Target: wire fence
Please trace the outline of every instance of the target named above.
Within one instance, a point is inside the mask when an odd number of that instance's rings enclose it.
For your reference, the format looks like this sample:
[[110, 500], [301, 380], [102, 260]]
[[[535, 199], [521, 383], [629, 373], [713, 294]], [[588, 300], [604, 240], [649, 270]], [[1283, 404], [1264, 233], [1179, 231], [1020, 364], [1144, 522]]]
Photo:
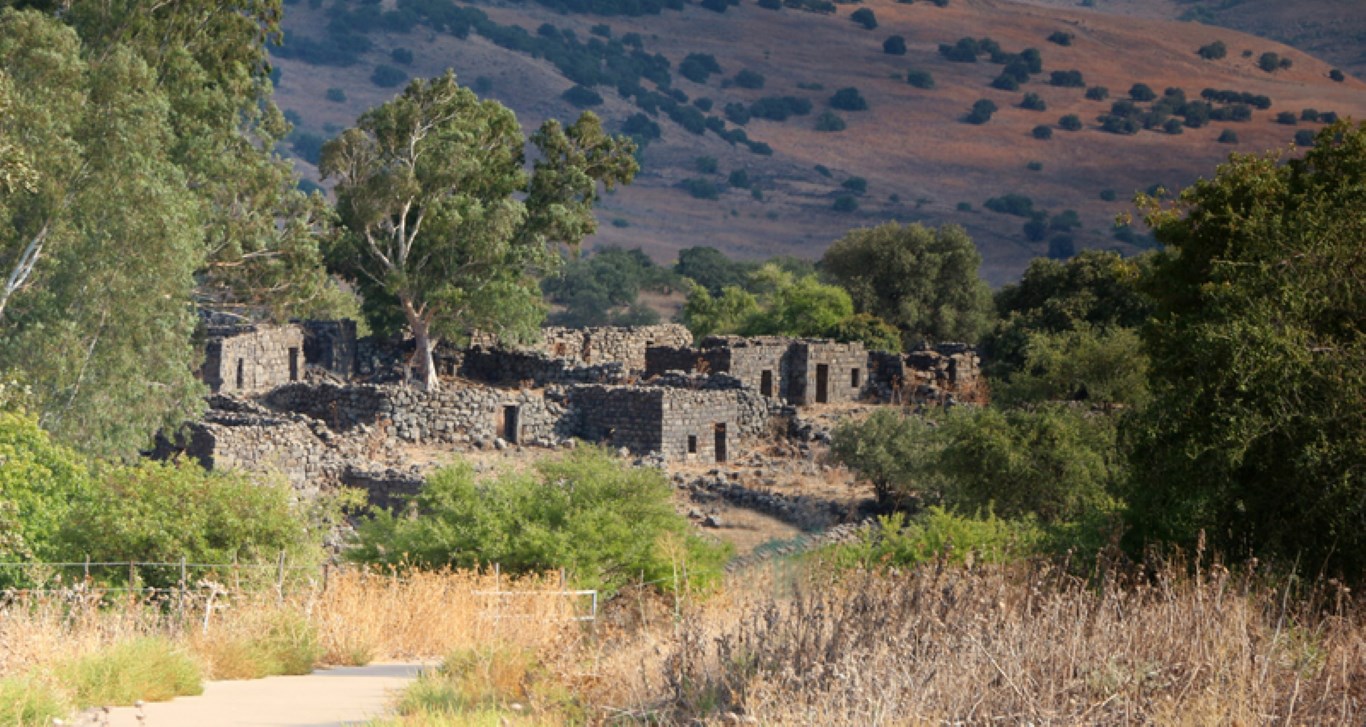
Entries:
[[[119, 594], [168, 603], [183, 614], [188, 603], [224, 597], [259, 594], [272, 591], [281, 603], [292, 592], [326, 593], [334, 574], [347, 567], [330, 563], [290, 564], [283, 552], [272, 561], [217, 563], [192, 562], [184, 558], [177, 561], [129, 561], [95, 560], [56, 562], [0, 562], [0, 583], [23, 583], [0, 588], [0, 605], [33, 596], [73, 596], [100, 599]], [[565, 570], [560, 569], [558, 589], [504, 590], [501, 566], [493, 563], [494, 588], [490, 590], [472, 590], [470, 594], [490, 600], [487, 616], [495, 620], [524, 618], [505, 606], [511, 599], [534, 598], [578, 599], [586, 608], [574, 608], [571, 621], [595, 622], [600, 608], [599, 590], [567, 588]], [[398, 570], [391, 570], [390, 578], [400, 578]]]

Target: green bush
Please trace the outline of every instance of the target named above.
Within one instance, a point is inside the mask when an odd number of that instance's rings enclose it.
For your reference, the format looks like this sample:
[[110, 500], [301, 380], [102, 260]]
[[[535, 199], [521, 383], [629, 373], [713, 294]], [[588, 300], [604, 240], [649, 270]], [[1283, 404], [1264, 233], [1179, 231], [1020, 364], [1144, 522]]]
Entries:
[[741, 88], [750, 89], [760, 89], [764, 87], [766, 80], [763, 74], [757, 72], [749, 69], [741, 69], [733, 79], [735, 85]]
[[1225, 44], [1221, 41], [1216, 41], [1200, 47], [1197, 52], [1201, 57], [1207, 60], [1216, 60], [1224, 58], [1227, 54], [1227, 49]]
[[952, 513], [939, 506], [932, 506], [923, 513], [908, 520], [902, 512], [882, 517], [879, 528], [864, 530], [858, 542], [830, 546], [813, 553], [816, 560], [840, 570], [855, 568], [866, 570], [894, 567], [908, 567], [942, 558], [951, 563], [1006, 563], [1043, 552], [1047, 538], [1045, 531], [1031, 520], [1003, 520], [988, 510], [985, 515], [965, 516]]
[[716, 158], [709, 156], [697, 156], [694, 161], [697, 171], [704, 174], [715, 174], [718, 169], [718, 162]]
[[685, 78], [696, 83], [705, 84], [711, 74], [722, 74], [722, 69], [713, 55], [708, 54], [692, 53], [685, 57], [684, 61], [679, 64], [678, 71]]
[[1026, 93], [1021, 102], [1019, 107], [1029, 110], [1042, 111], [1046, 110], [1047, 106], [1046, 102], [1037, 93]]
[[1227, 129], [1222, 131], [1220, 135], [1217, 139], [1218, 143], [1231, 144], [1235, 144], [1239, 142], [1239, 138], [1237, 133], [1231, 129]]
[[63, 696], [51, 685], [29, 674], [0, 678], [0, 724], [16, 727], [49, 727], [55, 724], [70, 711]]
[[1341, 70], [1337, 69], [1333, 69], [1329, 72], [1329, 76], [1332, 81], [1340, 83], [1346, 81], [1346, 76]]
[[844, 213], [850, 213], [855, 211], [860, 207], [857, 201], [852, 195], [839, 195], [835, 200], [832, 206], [833, 211]]
[[727, 182], [731, 187], [738, 188], [750, 188], [752, 182], [746, 169], [738, 169], [733, 171], [729, 174]]
[[1094, 329], [1083, 324], [1072, 330], [1057, 332], [1040, 331], [1029, 335], [1025, 348], [1025, 361], [1021, 369], [1010, 376], [1009, 380], [993, 387], [998, 401], [1009, 404], [1021, 404], [1054, 401], [1082, 401], [1109, 407], [1118, 404], [1140, 407], [1148, 401], [1148, 359], [1142, 349], [1137, 333], [1131, 328]]
[[850, 20], [855, 23], [860, 25], [866, 29], [871, 30], [879, 26], [874, 11], [868, 8], [859, 8], [850, 14]]
[[1058, 123], [1061, 128], [1068, 131], [1077, 131], [1083, 129], [1083, 123], [1077, 115], [1073, 114], [1069, 114], [1060, 118]]
[[576, 85], [568, 89], [561, 94], [561, 97], [576, 107], [581, 109], [601, 105], [604, 100], [600, 94], [589, 88], [580, 85]]
[[[81, 506], [91, 495], [92, 487], [86, 463], [74, 451], [54, 442], [40, 427], [35, 416], [21, 412], [0, 410], [0, 561], [58, 560], [61, 553], [60, 530], [74, 508]], [[0, 569], [0, 586], [24, 584], [23, 573]]]
[[584, 447], [560, 459], [539, 461], [531, 472], [478, 478], [470, 465], [462, 463], [436, 471], [412, 501], [415, 514], [411, 517], [383, 511], [359, 526], [356, 545], [347, 555], [362, 562], [414, 565], [424, 567], [475, 567], [499, 564], [507, 572], [524, 573], [565, 568], [579, 586], [612, 592], [644, 575], [646, 581], [673, 577], [675, 571], [684, 572], [695, 586], [718, 579], [727, 551], [689, 534], [687, 521], [673, 509], [671, 489], [664, 475], [656, 469], [630, 467], [600, 448]]
[[1313, 146], [1316, 142], [1316, 136], [1314, 132], [1308, 129], [1297, 131], [1294, 137], [1294, 142], [1296, 146], [1307, 147]]
[[1108, 88], [1103, 86], [1095, 86], [1088, 88], [1085, 94], [1085, 98], [1089, 100], [1101, 101], [1106, 100], [1109, 96]]
[[995, 103], [988, 99], [981, 99], [975, 102], [969, 113], [964, 119], [968, 123], [979, 125], [987, 123], [998, 108]]
[[391, 88], [399, 86], [408, 80], [408, 75], [400, 69], [384, 64], [380, 64], [375, 67], [370, 78], [371, 82], [375, 85], [384, 88]]
[[720, 189], [715, 183], [707, 179], [695, 178], [681, 180], [680, 184], [694, 199], [715, 200], [719, 199]]
[[391, 60], [401, 65], [411, 65], [414, 60], [414, 55], [411, 50], [404, 48], [394, 48], [390, 54]]
[[[89, 496], [75, 506], [63, 524], [61, 535], [64, 552], [74, 560], [87, 554], [101, 561], [175, 562], [183, 557], [192, 562], [224, 563], [273, 559], [283, 552], [295, 558], [315, 558], [325, 528], [340, 517], [329, 500], [310, 512], [295, 504], [295, 492], [284, 482], [256, 482], [242, 474], [219, 471], [209, 472], [192, 462], [167, 463], [144, 461], [134, 465], [114, 467], [102, 473]], [[164, 586], [177, 581], [178, 573], [167, 569], [139, 574], [151, 585]], [[112, 572], [113, 579], [126, 578], [126, 573]]]
[[78, 708], [97, 706], [131, 705], [137, 701], [165, 701], [178, 696], [202, 694], [201, 674], [194, 660], [164, 637], [144, 637], [135, 640], [119, 642], [103, 650], [58, 665], [54, 670], [61, 682], [71, 693]]
[[912, 69], [908, 72], [907, 79], [907, 83], [917, 88], [926, 89], [932, 89], [935, 85], [933, 77], [931, 73], [927, 71], [916, 69]]
[[933, 425], [923, 417], [906, 415], [890, 408], [882, 408], [861, 421], [845, 419], [838, 424], [832, 434], [830, 451], [835, 460], [858, 472], [872, 483], [879, 502], [893, 505], [928, 492], [933, 499], [944, 489], [944, 482], [936, 464], [943, 445]]
[[1055, 86], [1064, 87], [1072, 87], [1081, 88], [1086, 86], [1083, 75], [1079, 70], [1069, 70], [1067, 71], [1053, 71], [1050, 75], [1050, 84]]
[[867, 102], [861, 95], [857, 88], [851, 87], [847, 87], [839, 90], [830, 98], [829, 102], [831, 106], [837, 109], [848, 111], [859, 111], [866, 110], [868, 106]]
[[1062, 46], [1070, 46], [1075, 36], [1071, 33], [1060, 31], [1054, 31], [1048, 38], [1049, 41]]
[[847, 125], [843, 118], [831, 111], [827, 110], [818, 115], [815, 121], [815, 130], [821, 132], [837, 132], [845, 130]]
[[331, 87], [326, 90], [325, 95], [326, 100], [336, 103], [343, 103], [347, 101], [347, 96], [344, 90], [338, 87]]
[[866, 178], [855, 176], [847, 179], [841, 183], [841, 187], [854, 193], [862, 195], [866, 193], [868, 185]]
[[862, 342], [867, 350], [896, 352], [901, 350], [901, 340], [899, 331], [884, 320], [867, 313], [860, 313], [845, 318], [826, 332], [828, 336], [842, 342]]
[[905, 55], [907, 51], [907, 47], [904, 37], [899, 35], [894, 35], [889, 37], [884, 41], [883, 46], [884, 53], [892, 55]]

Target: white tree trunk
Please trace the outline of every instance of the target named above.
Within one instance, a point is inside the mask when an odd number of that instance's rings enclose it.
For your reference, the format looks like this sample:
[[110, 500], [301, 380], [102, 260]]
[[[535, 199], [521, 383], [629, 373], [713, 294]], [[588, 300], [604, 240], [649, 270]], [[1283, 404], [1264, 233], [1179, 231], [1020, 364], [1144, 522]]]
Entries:
[[432, 353], [433, 343], [430, 337], [429, 323], [414, 307], [409, 300], [401, 300], [403, 309], [415, 341], [415, 355], [419, 368], [419, 376], [418, 383], [420, 388], [425, 391], [435, 391], [439, 389], [439, 381], [436, 374]]

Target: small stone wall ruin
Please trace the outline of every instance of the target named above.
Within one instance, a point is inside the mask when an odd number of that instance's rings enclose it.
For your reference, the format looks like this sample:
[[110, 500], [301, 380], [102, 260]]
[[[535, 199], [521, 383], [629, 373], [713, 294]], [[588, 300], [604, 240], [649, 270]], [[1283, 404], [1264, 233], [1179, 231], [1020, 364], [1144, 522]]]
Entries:
[[[541, 329], [541, 342], [522, 349], [552, 358], [568, 359], [582, 365], [592, 365], [613, 362], [621, 363], [628, 372], [638, 372], [646, 369], [646, 349], [653, 346], [687, 347], [692, 345], [692, 335], [685, 326], [678, 324], [662, 324], [646, 326], [621, 327], [575, 328], [549, 327]], [[497, 348], [496, 338], [477, 333], [472, 340], [472, 345], [488, 349]]]
[[676, 347], [653, 347], [647, 350], [646, 376], [658, 375], [668, 371], [724, 373], [735, 377], [765, 397], [784, 400], [794, 405], [855, 401], [867, 390], [868, 355], [861, 343], [843, 343], [812, 339], [794, 339], [779, 337], [707, 337], [698, 348]]
[[301, 379], [306, 362], [304, 356], [304, 331], [299, 325], [257, 325], [219, 326], [208, 328], [201, 377], [212, 393], [248, 393], [266, 391], [276, 386]]
[[906, 354], [896, 354], [877, 352], [870, 354], [870, 366], [873, 370], [873, 392], [877, 400], [894, 403], [924, 402], [928, 401], [947, 402], [950, 397], [962, 401], [978, 401], [985, 386], [980, 369], [980, 358], [972, 346], [961, 343], [946, 343], [916, 350]]

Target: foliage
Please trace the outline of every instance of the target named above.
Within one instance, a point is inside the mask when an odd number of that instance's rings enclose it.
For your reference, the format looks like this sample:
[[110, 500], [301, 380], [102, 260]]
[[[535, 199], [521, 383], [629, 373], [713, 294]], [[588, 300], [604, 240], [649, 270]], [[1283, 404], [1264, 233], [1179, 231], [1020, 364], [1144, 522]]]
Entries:
[[1046, 102], [1037, 94], [1032, 93], [1026, 93], [1021, 102], [1019, 107], [1030, 110], [1041, 111], [1046, 110], [1047, 106]]
[[[88, 496], [75, 503], [61, 527], [62, 552], [73, 560], [88, 555], [111, 561], [174, 562], [183, 557], [192, 562], [223, 563], [268, 560], [283, 552], [298, 557], [314, 557], [325, 533], [310, 528], [310, 513], [293, 503], [294, 493], [287, 484], [258, 482], [236, 473], [210, 472], [191, 462], [166, 463], [147, 461], [138, 464], [114, 467], [100, 473]], [[160, 586], [176, 581], [179, 573], [150, 572], [144, 577], [152, 585]]]
[[924, 89], [931, 89], [935, 86], [932, 74], [928, 71], [917, 69], [913, 69], [908, 72], [907, 79], [907, 83], [914, 87]]
[[[50, 436], [40, 428], [34, 416], [23, 412], [0, 409], [0, 493], [0, 561], [53, 560], [61, 552], [58, 535], [71, 510], [89, 496], [91, 485], [86, 463], [72, 450], [51, 440]], [[10, 585], [6, 578], [14, 574], [0, 570], [0, 585]]]
[[1066, 261], [1037, 258], [1032, 261], [1018, 283], [1004, 286], [994, 297], [999, 321], [983, 341], [982, 349], [992, 376], [1004, 378], [1024, 367], [1031, 338], [1039, 334], [1057, 334], [1092, 328], [1102, 340], [1113, 329], [1126, 328], [1135, 329], [1145, 321], [1151, 308], [1137, 285], [1152, 258], [1144, 257], [1126, 259], [1113, 252], [1087, 250]]
[[995, 103], [988, 99], [980, 99], [973, 104], [969, 113], [964, 120], [968, 123], [979, 125], [984, 124], [990, 120], [992, 116], [998, 108]]
[[1006, 404], [1055, 401], [1076, 401], [1098, 404], [1108, 408], [1118, 404], [1141, 408], [1148, 400], [1148, 360], [1142, 349], [1135, 329], [1121, 327], [1097, 330], [1082, 324], [1070, 330], [1055, 332], [1041, 331], [1030, 334], [1024, 347], [1024, 364], [1005, 383], [992, 387], [996, 401]]
[[1329, 73], [1329, 77], [1332, 81], [1341, 83], [1346, 80], [1345, 74], [1339, 69], [1332, 69]]
[[373, 84], [382, 88], [393, 88], [399, 86], [408, 80], [408, 75], [400, 69], [386, 64], [378, 64], [373, 70], [370, 79]]
[[1067, 71], [1055, 71], [1051, 72], [1049, 81], [1051, 85], [1062, 87], [1082, 88], [1087, 87], [1082, 73], [1078, 70], [1069, 70]]
[[686, 190], [690, 196], [696, 199], [709, 200], [718, 200], [721, 189], [712, 180], [701, 178], [688, 178], [680, 181], [679, 186]]
[[989, 198], [982, 205], [992, 211], [1022, 217], [1030, 217], [1034, 215], [1033, 200], [1028, 196], [1016, 193], [1009, 193], [1000, 197]]
[[691, 279], [714, 295], [719, 294], [725, 288], [745, 285], [749, 274], [758, 268], [756, 264], [739, 261], [733, 261], [718, 249], [708, 246], [695, 246], [680, 250], [674, 270], [678, 275]]
[[58, 665], [55, 670], [61, 682], [66, 685], [79, 708], [112, 705], [130, 705], [138, 701], [166, 701], [178, 696], [197, 695], [203, 691], [199, 668], [188, 654], [163, 637], [144, 637], [116, 643], [105, 649]]
[[850, 21], [860, 25], [866, 29], [870, 30], [875, 29], [878, 25], [875, 14], [870, 8], [859, 8], [850, 14]]
[[832, 205], [832, 209], [837, 212], [844, 213], [851, 213], [857, 211], [859, 207], [857, 199], [851, 195], [838, 195], [835, 199]]
[[890, 223], [876, 227], [853, 230], [831, 246], [821, 261], [827, 273], [850, 293], [857, 311], [875, 314], [899, 329], [906, 345], [925, 340], [974, 342], [984, 328], [989, 314], [989, 293], [985, 283], [978, 278], [980, 256], [968, 235], [958, 226], [946, 225], [938, 228]]
[[532, 472], [478, 479], [470, 465], [462, 463], [437, 471], [413, 500], [417, 515], [409, 518], [382, 511], [359, 527], [357, 546], [348, 553], [356, 560], [427, 567], [500, 565], [505, 572], [530, 573], [564, 567], [579, 586], [612, 592], [644, 575], [647, 582], [672, 576], [675, 570], [686, 573], [693, 586], [718, 579], [725, 550], [688, 534], [687, 521], [673, 510], [670, 488], [663, 474], [655, 469], [630, 467], [599, 448], [584, 447], [558, 460], [539, 462]]
[[883, 47], [884, 53], [892, 55], [905, 55], [907, 51], [906, 41], [904, 37], [900, 35], [891, 35], [883, 43]]
[[815, 130], [821, 132], [837, 132], [845, 130], [846, 124], [843, 118], [831, 111], [827, 110], [818, 115], [815, 121]]
[[1186, 188], [1175, 207], [1162, 210], [1151, 204], [1148, 222], [1165, 249], [1156, 259], [1149, 290], [1155, 301], [1152, 324], [1144, 329], [1144, 343], [1152, 358], [1153, 404], [1131, 430], [1135, 484], [1131, 496], [1136, 536], [1192, 543], [1201, 531], [1225, 552], [1248, 552], [1297, 560], [1312, 570], [1340, 571], [1355, 578], [1366, 574], [1366, 531], [1359, 526], [1366, 513], [1366, 472], [1359, 466], [1366, 443], [1366, 343], [1360, 323], [1366, 319], [1366, 292], [1361, 275], [1366, 235], [1366, 127], [1340, 123], [1325, 129], [1304, 158], [1281, 163], [1274, 157], [1235, 156], [1212, 178]]
[[679, 73], [687, 79], [696, 83], [705, 84], [711, 75], [722, 73], [722, 69], [713, 55], [708, 54], [692, 53], [685, 57], [684, 61], [679, 64], [678, 69]]
[[963, 513], [990, 508], [1007, 519], [1035, 516], [1044, 524], [1069, 522], [1096, 512], [1109, 512], [1117, 507], [1113, 496], [1124, 476], [1124, 467], [1116, 446], [1115, 427], [1111, 418], [1063, 406], [1001, 411], [994, 408], [977, 409], [948, 416], [941, 425], [942, 449], [936, 464], [945, 484], [943, 499], [946, 506]]
[[838, 90], [829, 100], [830, 105], [834, 108], [847, 111], [860, 111], [868, 109], [867, 103], [856, 87], [847, 87]]
[[1156, 92], [1151, 89], [1148, 85], [1141, 83], [1135, 83], [1129, 91], [1129, 96], [1132, 100], [1140, 102], [1146, 102], [1151, 101], [1157, 98]]
[[1084, 96], [1089, 100], [1100, 101], [1106, 100], [1109, 96], [1108, 88], [1103, 86], [1094, 86], [1088, 88]]
[[1052, 138], [1053, 133], [1051, 127], [1046, 125], [1039, 125], [1034, 127], [1031, 133], [1034, 138], [1042, 140], [1047, 140]]
[[885, 321], [869, 313], [858, 313], [841, 320], [826, 331], [826, 335], [839, 341], [848, 342], [856, 341], [862, 343], [866, 349], [873, 351], [900, 352], [902, 346], [900, 332]]
[[1209, 60], [1218, 60], [1224, 58], [1227, 54], [1227, 46], [1221, 41], [1215, 41], [1211, 43], [1200, 47], [1197, 51], [1198, 55], [1204, 59]]
[[638, 324], [646, 309], [638, 305], [638, 295], [643, 290], [670, 292], [681, 285], [681, 280], [673, 271], [658, 266], [638, 248], [630, 250], [613, 246], [597, 249], [593, 253], [567, 261], [557, 274], [542, 281], [542, 290], [551, 302], [564, 307], [564, 311], [551, 315], [554, 324], [576, 327]]
[[737, 87], [748, 89], [759, 89], [764, 87], [766, 79], [762, 74], [750, 69], [743, 69], [736, 74], [733, 80]]
[[790, 96], [780, 97], [762, 97], [750, 105], [749, 112], [752, 117], [778, 121], [784, 121], [791, 116], [809, 114], [812, 108], [811, 102], [807, 99]]
[[934, 424], [923, 417], [904, 414], [889, 408], [880, 408], [861, 421], [846, 418], [835, 427], [831, 438], [831, 455], [838, 462], [858, 472], [872, 483], [879, 502], [898, 503], [913, 495], [927, 493], [933, 498], [944, 489], [945, 483], [937, 467], [943, 441], [937, 436]]
[[1070, 131], [1077, 131], [1083, 129], [1083, 124], [1080, 118], [1074, 114], [1068, 114], [1059, 119], [1059, 126], [1065, 130]]
[[494, 101], [480, 101], [449, 73], [429, 81], [415, 80], [397, 98], [371, 110], [325, 147], [321, 172], [337, 180], [337, 210], [345, 229], [328, 251], [329, 264], [359, 287], [374, 312], [372, 324], [377, 331], [392, 331], [399, 312], [417, 341], [422, 382], [427, 389], [437, 386], [431, 355], [432, 336], [460, 337], [475, 327], [511, 338], [530, 336], [542, 316], [540, 295], [529, 274], [554, 268], [560, 261], [555, 244], [574, 246], [597, 228], [592, 210], [601, 183], [608, 187], [630, 182], [638, 169], [631, 141], [606, 134], [597, 117], [587, 112], [568, 128], [549, 120], [529, 139], [539, 153], [530, 175], [523, 170], [525, 139], [512, 112]]
[[1007, 520], [999, 518], [991, 511], [973, 516], [958, 515], [939, 506], [933, 506], [910, 519], [900, 512], [881, 517], [878, 528], [864, 530], [859, 540], [830, 547], [817, 552], [816, 556], [820, 561], [841, 570], [856, 568], [867, 570], [894, 567], [910, 567], [942, 558], [951, 563], [1006, 563], [1024, 559], [1043, 550], [1047, 536], [1044, 530], [1031, 520]]
[[847, 179], [841, 183], [841, 187], [856, 194], [864, 194], [867, 190], [867, 180], [862, 177], [855, 176]]
[[69, 712], [64, 697], [50, 684], [32, 675], [12, 675], [0, 678], [0, 723], [22, 727], [48, 727], [59, 722]]
[[713, 295], [708, 288], [695, 283], [689, 294], [681, 313], [682, 321], [697, 338], [716, 334], [737, 332], [760, 311], [757, 299], [750, 293], [735, 285], [725, 286], [718, 295]]
[[1239, 142], [1239, 138], [1237, 133], [1230, 129], [1224, 129], [1221, 133], [1217, 140], [1218, 143], [1235, 144]]
[[1055, 31], [1048, 36], [1049, 41], [1062, 46], [1070, 46], [1075, 36], [1071, 33], [1063, 31]]
[[562, 93], [561, 97], [576, 107], [582, 109], [603, 104], [603, 97], [593, 90], [580, 85], [576, 85], [568, 89]]

